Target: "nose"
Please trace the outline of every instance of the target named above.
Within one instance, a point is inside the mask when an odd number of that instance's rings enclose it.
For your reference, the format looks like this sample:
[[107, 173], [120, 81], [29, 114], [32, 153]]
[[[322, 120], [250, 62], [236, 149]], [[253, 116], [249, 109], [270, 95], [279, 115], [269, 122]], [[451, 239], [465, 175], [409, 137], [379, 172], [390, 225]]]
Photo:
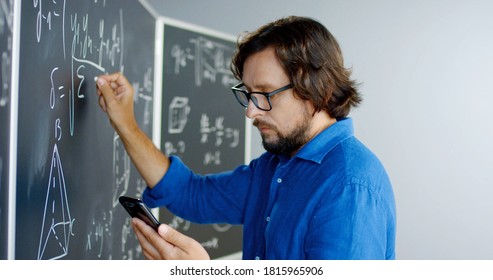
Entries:
[[263, 113], [264, 111], [261, 110], [257, 108], [251, 99], [250, 99], [248, 103], [248, 105], [245, 112], [246, 117], [250, 119], [253, 119], [257, 117]]

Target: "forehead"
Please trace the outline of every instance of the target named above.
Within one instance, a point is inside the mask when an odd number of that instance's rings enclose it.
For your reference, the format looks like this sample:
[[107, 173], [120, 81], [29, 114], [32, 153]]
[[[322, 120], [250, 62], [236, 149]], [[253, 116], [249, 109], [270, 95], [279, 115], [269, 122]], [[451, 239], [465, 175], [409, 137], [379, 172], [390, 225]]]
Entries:
[[268, 48], [252, 55], [245, 60], [242, 79], [244, 84], [249, 88], [256, 90], [266, 90], [280, 87], [289, 83], [289, 78], [278, 60], [273, 49], [272, 48]]

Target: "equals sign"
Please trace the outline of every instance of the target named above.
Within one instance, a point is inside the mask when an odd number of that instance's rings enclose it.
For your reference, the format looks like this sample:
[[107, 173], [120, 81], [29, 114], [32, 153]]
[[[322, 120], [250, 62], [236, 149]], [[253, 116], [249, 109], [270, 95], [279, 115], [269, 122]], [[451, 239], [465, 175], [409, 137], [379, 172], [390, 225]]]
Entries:
[[[61, 86], [57, 89], [60, 91], [65, 88], [63, 87], [65, 86]], [[66, 94], [61, 94], [60, 97], [60, 99], [64, 97], [65, 95]]]

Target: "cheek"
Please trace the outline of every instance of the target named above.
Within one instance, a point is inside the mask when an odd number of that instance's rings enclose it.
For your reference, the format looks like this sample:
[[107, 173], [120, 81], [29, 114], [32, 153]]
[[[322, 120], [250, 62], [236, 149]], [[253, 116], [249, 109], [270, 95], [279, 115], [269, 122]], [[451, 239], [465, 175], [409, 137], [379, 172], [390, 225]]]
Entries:
[[298, 123], [302, 120], [306, 119], [309, 109], [309, 103], [300, 100], [294, 99], [285, 107], [285, 115], [287, 120]]
[[272, 116], [271, 120], [275, 127], [275, 130], [281, 135], [287, 135], [293, 130], [306, 122], [303, 111], [287, 110], [281, 114]]
[[[292, 96], [279, 96], [280, 98], [276, 102], [276, 106], [273, 106], [273, 108], [269, 113], [269, 123], [275, 125], [277, 131], [284, 135], [289, 132], [298, 127], [305, 124], [309, 120], [310, 104], [309, 102], [297, 99]], [[313, 111], [313, 107], [311, 110]]]

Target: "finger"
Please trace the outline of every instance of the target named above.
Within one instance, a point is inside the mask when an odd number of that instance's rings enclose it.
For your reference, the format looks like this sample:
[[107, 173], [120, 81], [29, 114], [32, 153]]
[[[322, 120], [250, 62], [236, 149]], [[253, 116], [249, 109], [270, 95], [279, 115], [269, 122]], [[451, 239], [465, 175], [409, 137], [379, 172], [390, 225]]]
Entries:
[[104, 99], [100, 90], [98, 89], [97, 88], [98, 101], [99, 105], [104, 112], [106, 112], [106, 105], [104, 101]]
[[105, 104], [103, 96], [100, 95], [98, 101], [101, 108], [105, 113], [106, 111], [106, 104]]
[[[159, 251], [157, 250], [149, 240], [148, 235], [150, 233], [144, 233], [145, 227], [148, 227], [144, 222], [137, 218], [133, 218], [132, 221], [132, 227], [142, 248], [143, 253], [146, 259], [160, 259]], [[153, 229], [151, 230], [155, 233]]]
[[109, 83], [111, 87], [111, 88], [115, 90], [116, 89], [120, 86], [115, 82], [111, 82]]
[[101, 78], [105, 80], [109, 85], [111, 89], [113, 89], [116, 96], [129, 94], [133, 96], [133, 88], [126, 78], [122, 73], [118, 72], [116, 72], [116, 73], [104, 75], [100, 75], [97, 79]]
[[118, 86], [120, 86], [128, 84], [128, 81], [124, 75], [120, 72], [116, 72], [114, 73], [105, 75], [101, 75], [100, 77], [104, 77], [106, 81], [110, 84], [114, 83]]
[[146, 251], [155, 259], [178, 259], [178, 253], [181, 253], [181, 250], [177, 251], [177, 248], [172, 244], [168, 242], [159, 235], [154, 229], [138, 218], [134, 218], [135, 221], [133, 221], [134, 225], [138, 228], [141, 234], [143, 239], [145, 239]]
[[104, 77], [100, 76], [97, 80], [97, 84], [99, 91], [100, 91], [105, 103], [105, 108], [106, 108], [115, 102], [116, 102], [116, 98], [115, 98], [113, 89], [110, 86]]

